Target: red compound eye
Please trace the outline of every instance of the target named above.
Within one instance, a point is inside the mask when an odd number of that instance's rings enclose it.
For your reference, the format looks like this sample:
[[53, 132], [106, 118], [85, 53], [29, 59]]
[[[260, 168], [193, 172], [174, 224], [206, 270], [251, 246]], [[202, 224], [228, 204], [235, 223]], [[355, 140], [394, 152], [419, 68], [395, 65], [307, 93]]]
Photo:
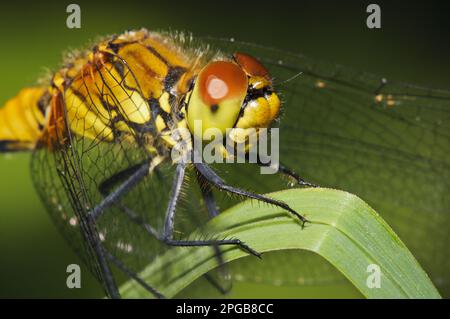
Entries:
[[237, 52], [234, 54], [234, 58], [236, 61], [248, 74], [253, 76], [268, 77], [268, 70], [255, 58], [249, 55], [244, 53]]
[[201, 72], [199, 78], [199, 84], [200, 94], [204, 102], [210, 106], [217, 105], [222, 101], [226, 99], [241, 98], [246, 94], [248, 83], [247, 77], [244, 71], [234, 63], [222, 61], [216, 61], [208, 64]]

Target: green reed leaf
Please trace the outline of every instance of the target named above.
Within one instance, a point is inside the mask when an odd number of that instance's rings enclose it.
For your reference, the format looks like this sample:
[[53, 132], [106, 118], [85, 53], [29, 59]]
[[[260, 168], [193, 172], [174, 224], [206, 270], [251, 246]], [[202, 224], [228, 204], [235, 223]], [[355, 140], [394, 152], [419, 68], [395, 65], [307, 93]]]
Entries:
[[[221, 238], [239, 238], [254, 249], [262, 253], [271, 251], [300, 249], [313, 252], [321, 256], [337, 269], [367, 298], [440, 298], [439, 294], [422, 268], [400, 239], [376, 212], [357, 196], [339, 190], [319, 188], [315, 189], [292, 189], [271, 194], [272, 197], [284, 201], [297, 211], [305, 215], [311, 221], [303, 230], [297, 221], [278, 207], [259, 205], [248, 200], [231, 208], [212, 220], [206, 225], [206, 229]], [[141, 277], [168, 297], [172, 297], [195, 280], [218, 265], [213, 249], [208, 246], [198, 248], [178, 248], [170, 250], [141, 272]], [[126, 298], [148, 297], [148, 293], [134, 281], [130, 280], [121, 287], [122, 296]], [[236, 247], [223, 248], [223, 258], [226, 263], [249, 255], [246, 252]], [[369, 264], [380, 268], [380, 288], [370, 288], [366, 281], [371, 274], [368, 270]], [[262, 260], [257, 262], [264, 262], [264, 255]]]

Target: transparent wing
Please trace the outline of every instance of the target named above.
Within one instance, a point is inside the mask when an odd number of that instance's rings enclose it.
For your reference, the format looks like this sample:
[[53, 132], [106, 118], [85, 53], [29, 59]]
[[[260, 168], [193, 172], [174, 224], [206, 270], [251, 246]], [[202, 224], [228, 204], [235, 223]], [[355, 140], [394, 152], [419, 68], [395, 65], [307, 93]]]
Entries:
[[[283, 112], [280, 122], [280, 161], [298, 172], [309, 181], [325, 187], [339, 188], [354, 193], [366, 201], [384, 217], [410, 249], [442, 292], [449, 292], [450, 282], [450, 236], [448, 231], [450, 224], [450, 102], [450, 90], [437, 90], [396, 82], [346, 67], [317, 61], [298, 55], [255, 45], [225, 40], [207, 39], [210, 43], [227, 52], [242, 51], [253, 55], [263, 61], [275, 79], [275, 86], [284, 95]], [[248, 280], [261, 280], [270, 268], [272, 281], [297, 283], [302, 282], [315, 283], [341, 278], [336, 274], [330, 276], [330, 268], [327, 264], [316, 267], [315, 256], [307, 255], [298, 258], [289, 253], [285, 263], [280, 263], [280, 258], [266, 258], [264, 265], [257, 269], [250, 259], [236, 264], [235, 271]], [[253, 182], [247, 186], [258, 191], [268, 191], [282, 186], [266, 175], [258, 177], [258, 172], [254, 170], [249, 173]], [[286, 269], [299, 269], [296, 276]], [[245, 172], [240, 171], [237, 175], [244, 176]], [[236, 178], [236, 182], [242, 182], [243, 178]]]
[[[118, 259], [131, 271], [137, 273], [156, 258], [168, 248], [148, 232], [143, 224], [150, 225], [156, 232], [161, 232], [172, 183], [174, 168], [171, 163], [163, 163], [99, 215], [94, 228], [90, 227], [88, 215], [107, 195], [117, 190], [135, 168], [143, 164], [151, 162], [158, 146], [154, 140], [153, 122], [149, 121], [138, 125], [134, 119], [138, 118], [141, 111], [144, 118], [147, 106], [137, 102], [145, 103], [134, 94], [143, 96], [136, 84], [133, 89], [129, 83], [137, 83], [138, 79], [129, 79], [132, 75], [124, 62], [113, 60], [121, 65], [122, 74], [114, 73], [108, 65], [86, 73], [83, 77], [74, 79], [69, 89], [64, 92], [65, 96], [63, 106], [64, 134], [59, 134], [59, 139], [49, 147], [42, 147], [35, 151], [32, 162], [32, 171], [35, 184], [53, 219], [71, 246], [75, 249], [101, 282], [105, 283], [105, 275], [95, 247], [96, 240], [100, 241], [107, 253]], [[181, 200], [177, 212], [175, 238], [192, 231], [199, 221], [207, 219], [207, 215], [201, 205], [200, 199], [194, 200], [200, 194], [195, 185], [185, 184], [185, 192], [189, 194], [190, 201]], [[183, 212], [190, 211], [188, 218]]]

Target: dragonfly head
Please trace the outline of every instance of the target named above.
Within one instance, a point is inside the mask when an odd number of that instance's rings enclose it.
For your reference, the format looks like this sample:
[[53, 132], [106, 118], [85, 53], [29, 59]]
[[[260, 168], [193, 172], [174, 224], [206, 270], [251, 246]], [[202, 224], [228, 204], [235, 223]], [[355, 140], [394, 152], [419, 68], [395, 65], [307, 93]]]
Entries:
[[[226, 61], [214, 61], [207, 64], [199, 73], [188, 99], [186, 111], [187, 122], [192, 135], [200, 131], [203, 137], [206, 130], [213, 128], [225, 134], [227, 129], [238, 128], [242, 129], [255, 128], [267, 128], [278, 116], [280, 105], [280, 100], [278, 96], [273, 90], [272, 83], [267, 70], [258, 60], [248, 54], [240, 53], [235, 53], [232, 60]], [[201, 124], [201, 131], [194, 129], [197, 123]]]

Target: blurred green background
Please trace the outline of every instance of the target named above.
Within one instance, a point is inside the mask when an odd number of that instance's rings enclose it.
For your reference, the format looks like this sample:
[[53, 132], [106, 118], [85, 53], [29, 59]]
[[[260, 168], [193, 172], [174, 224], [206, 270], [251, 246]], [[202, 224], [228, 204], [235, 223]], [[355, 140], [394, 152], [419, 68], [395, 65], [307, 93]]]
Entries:
[[[179, 1], [128, 1], [75, 1], [81, 8], [82, 29], [67, 29], [66, 22], [68, 1], [44, 1], [34, 2], [14, 1], [3, 4], [0, 14], [0, 69], [2, 73], [0, 80], [0, 105], [22, 88], [33, 84], [48, 68], [53, 69], [57, 67], [65, 50], [80, 47], [97, 36], [121, 32], [126, 29], [145, 27], [151, 30], [185, 30], [201, 36], [229, 37], [301, 53], [322, 60], [339, 63], [394, 79], [435, 87], [448, 88], [450, 84], [449, 4], [428, 1], [408, 2], [393, 1], [387, 2], [376, 1], [382, 6], [382, 29], [370, 30], [365, 26], [367, 1], [324, 2], [320, 1]], [[82, 289], [66, 289], [66, 265], [73, 263], [81, 264], [76, 255], [72, 253], [49, 219], [33, 188], [29, 174], [29, 154], [24, 154], [0, 156], [0, 297], [101, 297], [103, 292], [87, 271], [83, 272]], [[231, 297], [342, 297], [361, 297], [350, 284], [280, 287], [275, 287], [253, 283], [236, 283]]]

